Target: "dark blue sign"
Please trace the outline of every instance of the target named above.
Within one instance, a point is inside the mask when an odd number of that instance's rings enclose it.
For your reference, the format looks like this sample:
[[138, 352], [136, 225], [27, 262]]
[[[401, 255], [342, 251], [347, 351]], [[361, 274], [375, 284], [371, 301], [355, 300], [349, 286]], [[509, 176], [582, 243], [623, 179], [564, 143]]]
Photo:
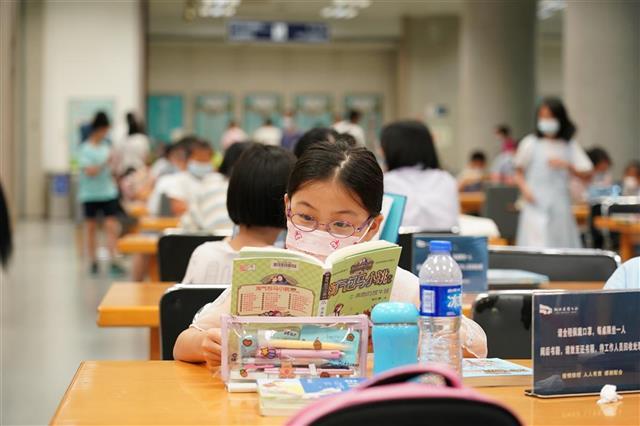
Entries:
[[618, 391], [640, 391], [640, 290], [612, 291], [533, 294], [533, 394], [545, 396], [598, 393], [605, 384], [617, 385]]
[[329, 30], [327, 24], [323, 23], [305, 23], [283, 22], [257, 21], [228, 21], [228, 40], [236, 42], [255, 42], [253, 41], [283, 43], [289, 42], [304, 43], [324, 43], [329, 41]]
[[477, 293], [487, 291], [488, 286], [487, 281], [488, 259], [487, 237], [456, 236], [431, 234], [413, 234], [412, 243], [412, 262], [411, 269], [414, 274], [418, 275], [423, 263], [427, 258], [429, 254], [429, 241], [434, 240], [452, 241], [452, 255], [462, 270], [463, 276], [463, 284], [462, 289], [464, 293]]
[[57, 196], [65, 196], [69, 193], [70, 187], [70, 176], [67, 174], [60, 174], [58, 175], [54, 175], [51, 182], [52, 190], [53, 194]]

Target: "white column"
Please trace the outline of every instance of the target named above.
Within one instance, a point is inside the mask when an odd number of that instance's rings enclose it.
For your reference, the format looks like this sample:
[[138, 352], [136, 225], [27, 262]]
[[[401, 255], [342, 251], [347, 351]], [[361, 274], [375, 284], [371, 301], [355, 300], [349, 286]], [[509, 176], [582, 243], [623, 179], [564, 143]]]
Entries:
[[533, 126], [535, 82], [534, 76], [536, 0], [500, 1], [486, 1], [468, 0], [464, 7], [461, 33], [460, 114], [459, 128], [460, 162], [464, 163], [470, 151], [477, 148], [482, 149], [491, 156], [497, 153], [499, 149], [494, 136], [495, 125], [502, 123], [510, 125], [514, 132], [514, 136], [519, 137], [531, 131]]
[[459, 40], [460, 18], [455, 16], [406, 17], [403, 21], [403, 36], [399, 48], [397, 77], [398, 83], [398, 116], [402, 119], [410, 118], [426, 121], [434, 136], [441, 162], [446, 168], [459, 168], [456, 125], [459, 112], [458, 106], [459, 60]]
[[583, 147], [588, 148], [598, 145], [606, 149], [612, 157], [616, 172], [620, 173], [626, 162], [633, 158], [640, 158], [640, 2], [611, 0], [604, 2], [567, 2], [564, 25], [564, 78], [566, 102], [570, 113], [578, 128], [577, 139]]

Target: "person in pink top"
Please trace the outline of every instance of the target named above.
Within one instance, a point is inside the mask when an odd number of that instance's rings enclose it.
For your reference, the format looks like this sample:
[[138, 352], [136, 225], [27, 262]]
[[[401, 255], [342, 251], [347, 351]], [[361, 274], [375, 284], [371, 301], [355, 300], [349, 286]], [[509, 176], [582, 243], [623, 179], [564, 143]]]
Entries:
[[249, 140], [248, 136], [246, 132], [241, 128], [240, 128], [235, 120], [230, 120], [229, 125], [227, 129], [222, 136], [221, 141], [221, 145], [224, 150], [228, 149], [231, 145], [237, 142], [244, 142]]

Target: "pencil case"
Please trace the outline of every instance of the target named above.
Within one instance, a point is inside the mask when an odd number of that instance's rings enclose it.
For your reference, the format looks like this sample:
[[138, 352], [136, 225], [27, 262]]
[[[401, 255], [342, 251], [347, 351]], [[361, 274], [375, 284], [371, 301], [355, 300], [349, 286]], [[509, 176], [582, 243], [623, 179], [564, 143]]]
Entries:
[[345, 377], [365, 377], [367, 370], [367, 355], [369, 332], [369, 318], [365, 315], [333, 317], [276, 317], [223, 315], [221, 319], [222, 349], [221, 375], [229, 392], [256, 392], [256, 379]]

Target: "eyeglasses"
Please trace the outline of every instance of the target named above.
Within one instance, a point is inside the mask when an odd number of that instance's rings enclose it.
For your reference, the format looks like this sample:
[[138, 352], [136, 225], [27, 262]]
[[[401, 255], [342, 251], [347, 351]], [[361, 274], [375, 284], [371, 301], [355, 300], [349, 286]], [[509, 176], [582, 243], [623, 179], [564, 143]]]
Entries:
[[295, 228], [303, 232], [312, 232], [319, 228], [324, 228], [328, 233], [337, 238], [345, 238], [349, 237], [365, 228], [370, 223], [372, 218], [370, 217], [358, 227], [355, 226], [349, 222], [339, 220], [326, 224], [319, 223], [315, 217], [305, 214], [292, 214], [290, 209], [287, 209], [287, 216], [291, 221]]

